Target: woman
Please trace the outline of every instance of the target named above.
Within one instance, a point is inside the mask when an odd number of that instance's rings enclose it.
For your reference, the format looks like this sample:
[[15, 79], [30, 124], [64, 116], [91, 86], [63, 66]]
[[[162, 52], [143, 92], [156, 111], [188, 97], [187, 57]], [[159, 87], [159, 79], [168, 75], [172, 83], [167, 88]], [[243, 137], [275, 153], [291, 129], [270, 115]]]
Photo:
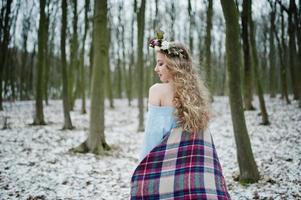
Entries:
[[188, 51], [183, 45], [179, 43], [163, 41], [163, 32], [157, 32], [157, 38], [150, 40], [150, 46], [156, 49], [156, 57], [157, 63], [154, 70], [159, 75], [160, 79], [163, 83], [153, 85], [149, 90], [149, 109], [146, 127], [143, 147], [140, 156], [140, 162], [135, 170], [131, 180], [131, 199], [223, 199], [230, 199], [220, 165], [211, 136], [207, 129], [211, 114], [209, 95], [208, 91], [199, 77], [196, 68], [192, 65], [192, 61]]

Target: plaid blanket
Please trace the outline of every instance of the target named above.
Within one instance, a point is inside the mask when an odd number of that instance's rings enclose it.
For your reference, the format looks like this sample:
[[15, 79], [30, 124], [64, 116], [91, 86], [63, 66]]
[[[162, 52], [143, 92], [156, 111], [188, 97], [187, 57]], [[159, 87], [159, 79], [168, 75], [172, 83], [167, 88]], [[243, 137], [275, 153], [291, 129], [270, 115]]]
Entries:
[[195, 199], [211, 199], [226, 200], [230, 199], [226, 186], [222, 171], [211, 135], [208, 131], [199, 133], [195, 133], [184, 131], [180, 128], [175, 128], [163, 138], [160, 144], [153, 149], [140, 163], [135, 170], [131, 179], [131, 200], [139, 200], [172, 199], [176, 200]]

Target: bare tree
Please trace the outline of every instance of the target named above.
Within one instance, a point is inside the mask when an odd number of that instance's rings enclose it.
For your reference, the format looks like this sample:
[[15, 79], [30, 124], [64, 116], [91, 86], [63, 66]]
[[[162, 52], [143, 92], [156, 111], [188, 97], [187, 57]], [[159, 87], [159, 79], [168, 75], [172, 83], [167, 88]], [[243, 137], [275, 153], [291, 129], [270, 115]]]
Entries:
[[137, 71], [138, 79], [137, 77], [138, 83], [138, 98], [139, 116], [139, 120], [138, 131], [143, 131], [144, 129], [144, 103], [143, 99], [144, 95], [143, 86], [144, 71], [143, 56], [143, 50], [144, 42], [143, 42], [145, 19], [145, 0], [142, 0], [141, 5], [137, 13], [138, 34], [138, 39], [137, 59], [138, 57], [137, 65], [138, 73]]
[[251, 4], [250, 0], [243, 0], [243, 9], [241, 19], [242, 17], [242, 35], [243, 43], [244, 63], [244, 71], [243, 94], [244, 106], [245, 110], [255, 110], [254, 106], [252, 104], [252, 90], [253, 80], [251, 60], [250, 43], [250, 34], [249, 26], [250, 22]]
[[34, 120], [33, 124], [36, 125], [45, 125], [43, 109], [43, 88], [44, 90], [43, 83], [43, 73], [45, 62], [45, 51], [47, 43], [46, 32], [46, 16], [45, 12], [46, 0], [40, 0], [40, 18], [39, 22], [38, 39], [38, 55], [37, 72], [36, 93], [36, 111]]
[[63, 129], [73, 129], [73, 128], [70, 116], [70, 105], [68, 95], [68, 86], [67, 71], [66, 52], [66, 44], [65, 46], [67, 23], [67, 0], [62, 0], [61, 9], [62, 7], [62, 17], [61, 36], [61, 64], [62, 71], [63, 91], [63, 95], [62, 93], [63, 99], [64, 121], [64, 124]]
[[[281, 40], [279, 37], [276, 29], [273, 30], [277, 41], [278, 51], [280, 62], [280, 72], [281, 86], [282, 94], [288, 104], [290, 104], [291, 103], [288, 96], [287, 77], [287, 68], [285, 62], [286, 58], [285, 54], [287, 47], [286, 49], [286, 44], [284, 36], [285, 32], [284, 27], [284, 22], [283, 9], [281, 9], [281, 17], [280, 15], [281, 21]], [[275, 9], [276, 11], [276, 8]]]
[[75, 152], [84, 153], [91, 152], [95, 154], [104, 154], [104, 150], [111, 150], [105, 140], [104, 129], [104, 108], [104, 98], [105, 82], [104, 78], [105, 74], [108, 56], [108, 51], [109, 47], [108, 38], [109, 38], [107, 26], [107, 0], [102, 1], [95, 1], [94, 6], [94, 28], [93, 26], [94, 42], [93, 44], [94, 48], [94, 56], [92, 78], [91, 98], [90, 121], [90, 125], [88, 138], [81, 144], [77, 147], [71, 150]]
[[[1, 23], [0, 28], [0, 50], [1, 48], [0, 55], [0, 110], [3, 110], [2, 87], [2, 81], [4, 69], [4, 64], [5, 66], [7, 56], [8, 46], [10, 39], [11, 19], [11, 8], [12, 0], [7, 0], [6, 3], [7, 4], [3, 4], [3, 8], [1, 8], [1, 19], [0, 22]], [[3, 16], [4, 14], [4, 17], [2, 17]]]
[[256, 163], [254, 159], [252, 151], [249, 137], [245, 121], [242, 104], [242, 98], [240, 88], [240, 70], [242, 63], [239, 55], [240, 55], [241, 48], [239, 40], [240, 34], [238, 19], [238, 13], [235, 5], [234, 0], [227, 0], [229, 1], [220, 0], [226, 24], [226, 47], [227, 63], [227, 67], [229, 78], [228, 80], [230, 93], [229, 96], [232, 120], [234, 131], [235, 140], [237, 148], [237, 156], [239, 165], [240, 175], [239, 179], [241, 183], [252, 182], [256, 182], [259, 178], [259, 174]]
[[[257, 91], [257, 93], [259, 100], [261, 113], [262, 119], [262, 125], [269, 125], [270, 123], [268, 118], [268, 114], [266, 109], [262, 86], [261, 80], [258, 68], [259, 63], [258, 59], [256, 43], [255, 36], [256, 34], [254, 24], [252, 17], [251, 11], [251, 9], [249, 14], [250, 16], [250, 22], [249, 20], [250, 26], [250, 36], [251, 48], [253, 63], [254, 73]], [[243, 0], [246, 1], [250, 1], [250, 4], [252, 4], [252, 1], [250, 0]]]
[[[212, 89], [212, 79], [211, 74], [212, 70], [211, 48], [211, 35], [212, 25], [213, 7], [213, 2], [212, 0], [208, 0], [208, 4], [206, 20], [206, 29], [205, 48], [205, 66], [206, 78], [206, 82], [211, 93], [213, 92]], [[213, 100], [213, 96], [211, 95], [212, 100]]]

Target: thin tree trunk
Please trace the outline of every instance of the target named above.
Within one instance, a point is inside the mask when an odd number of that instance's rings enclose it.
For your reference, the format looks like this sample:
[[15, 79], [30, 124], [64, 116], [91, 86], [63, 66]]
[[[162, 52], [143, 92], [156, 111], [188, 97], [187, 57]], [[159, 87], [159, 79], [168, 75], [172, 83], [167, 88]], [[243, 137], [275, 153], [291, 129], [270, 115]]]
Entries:
[[193, 20], [194, 14], [192, 12], [191, 0], [188, 0], [188, 6], [189, 22], [189, 48], [192, 55], [193, 53], [193, 32], [194, 28], [193, 26], [194, 18]]
[[245, 110], [255, 110], [254, 106], [252, 104], [252, 87], [253, 83], [252, 78], [252, 73], [251, 56], [250, 52], [249, 29], [250, 17], [249, 13], [251, 8], [251, 5], [250, 0], [243, 0], [243, 4], [242, 19], [242, 35], [243, 43], [244, 63], [244, 73], [243, 94], [244, 106]]
[[284, 35], [284, 24], [283, 9], [281, 12], [281, 34], [282, 46], [276, 30], [275, 28], [274, 32], [278, 45], [278, 50], [280, 62], [280, 71], [281, 87], [282, 93], [288, 105], [290, 102], [288, 95], [287, 83], [286, 74], [287, 74], [286, 69], [284, 58], [285, 57], [285, 53], [284, 49], [287, 49], [285, 48]]
[[2, 93], [3, 74], [5, 66], [7, 56], [8, 46], [10, 38], [11, 16], [10, 17], [11, 12], [11, 8], [12, 0], [7, 0], [5, 9], [5, 14], [4, 19], [1, 19], [1, 23], [5, 25], [2, 27], [0, 27], [0, 32], [2, 36], [3, 33], [3, 39], [4, 40], [0, 41], [0, 50], [1, 48], [0, 55], [0, 111], [4, 110], [3, 109], [3, 100]]
[[[295, 22], [297, 23], [297, 33], [298, 49], [298, 58], [299, 58], [297, 62], [298, 62], [298, 76], [301, 77], [301, 0], [299, 0], [299, 8], [295, 18]], [[299, 108], [301, 108], [301, 85], [300, 81], [298, 82], [299, 86]]]
[[45, 125], [43, 109], [43, 88], [44, 90], [43, 83], [43, 73], [45, 62], [45, 49], [47, 44], [46, 35], [46, 19], [45, 10], [46, 0], [40, 0], [40, 18], [39, 22], [38, 39], [38, 57], [37, 72], [36, 93], [36, 111], [34, 120], [33, 124], [36, 125]]
[[[252, 56], [253, 60], [254, 74], [257, 89], [257, 93], [259, 100], [261, 113], [262, 119], [262, 125], [269, 125], [270, 123], [268, 118], [268, 114], [266, 109], [265, 102], [263, 94], [263, 90], [262, 88], [260, 75], [258, 69], [258, 59], [256, 43], [255, 37], [256, 33], [253, 20], [250, 12], [250, 37]], [[251, 4], [252, 1], [250, 0], [250, 4]]]
[[144, 131], [144, 97], [143, 85], [144, 71], [143, 51], [144, 41], [143, 37], [144, 35], [145, 15], [145, 4], [146, 4], [145, 0], [142, 0], [141, 5], [139, 9], [137, 14], [138, 34], [138, 40], [137, 57], [138, 59], [137, 64], [138, 74], [137, 72], [138, 78], [137, 77], [138, 83], [138, 100], [139, 116], [139, 120], [138, 131]]
[[68, 82], [69, 90], [68, 90], [70, 101], [70, 109], [73, 110], [78, 89], [78, 85], [79, 78], [78, 80], [79, 73], [78, 66], [79, 68], [78, 59], [78, 40], [77, 25], [78, 21], [77, 6], [77, 0], [72, 0], [73, 10], [73, 18], [72, 22], [73, 26], [73, 32], [71, 41], [70, 64], [68, 74], [69, 72], [69, 84]]
[[84, 58], [85, 52], [85, 48], [87, 32], [89, 28], [88, 13], [90, 5], [90, 0], [85, 0], [85, 15], [84, 22], [85, 20], [84, 30], [84, 34], [82, 42], [81, 58], [80, 69], [80, 80], [81, 84], [80, 85], [82, 102], [81, 109], [81, 113], [84, 114], [86, 113], [86, 96], [85, 89], [86, 89], [85, 82], [86, 84], [85, 75], [85, 70], [84, 66], [85, 66]]
[[270, 97], [274, 98], [276, 96], [275, 81], [275, 72], [276, 64], [275, 59], [276, 61], [275, 53], [274, 34], [276, 29], [275, 29], [276, 7], [276, 0], [273, 4], [270, 0], [270, 5], [272, 10], [270, 13], [270, 24], [269, 41], [270, 51], [269, 55], [270, 67], [270, 81], [269, 85], [270, 93]]
[[20, 74], [19, 93], [20, 100], [24, 100], [25, 98], [26, 83], [25, 80], [26, 76], [26, 72], [28, 56], [27, 46], [28, 38], [28, 34], [30, 26], [30, 20], [31, 12], [30, 10], [30, 15], [24, 19], [23, 18], [22, 29], [23, 46], [22, 48], [24, 52], [23, 52], [22, 56], [22, 60]]
[[66, 52], [66, 45], [65, 41], [66, 39], [67, 19], [67, 0], [62, 0], [62, 17], [61, 36], [61, 59], [62, 75], [63, 91], [63, 95], [62, 93], [63, 99], [64, 121], [64, 124], [63, 129], [73, 129], [73, 128], [70, 116], [70, 105], [68, 95], [68, 89], [67, 71]]
[[298, 86], [299, 85], [298, 80], [298, 72], [296, 60], [297, 56], [296, 51], [296, 39], [295, 41], [296, 35], [296, 25], [294, 22], [294, 16], [296, 13], [296, 7], [295, 0], [290, 0], [288, 12], [288, 26], [289, 46], [289, 64], [291, 73], [292, 85], [292, 86], [294, 97], [295, 100], [299, 99], [299, 95]]
[[[176, 16], [175, 7], [175, 2], [173, 1], [171, 1], [171, 7], [169, 12], [171, 20], [170, 23], [170, 31], [171, 35], [170, 37], [171, 41], [174, 41], [175, 39], [175, 32], [174, 27], [176, 18], [175, 14]], [[168, 5], [167, 3], [166, 5]]]
[[[132, 49], [130, 57], [130, 61], [128, 73], [128, 80], [129, 78], [128, 85], [128, 105], [131, 106], [131, 103], [133, 94], [132, 90], [133, 92], [133, 72], [132, 74], [133, 69], [136, 69], [135, 64], [135, 60], [134, 53], [135, 55], [134, 46], [134, 37], [131, 37], [131, 45]], [[131, 23], [131, 33], [135, 34], [134, 33], [134, 29], [135, 17], [133, 17]], [[136, 13], [136, 8], [135, 10], [136, 4], [138, 2], [134, 1], [134, 8], [133, 13], [137, 14]], [[157, 0], [156, 1], [156, 6], [157, 4]]]
[[[50, 61], [50, 53], [48, 53], [52, 50], [48, 48], [48, 45], [46, 45], [45, 48], [45, 57], [44, 62], [45, 70], [43, 75], [44, 77], [44, 96], [46, 105], [48, 105], [48, 87], [49, 79]], [[48, 44], [49, 33], [50, 17], [51, 11], [50, 13], [49, 7], [50, 1], [47, 2], [48, 12], [46, 17], [45, 32], [45, 36], [46, 44]]]
[[[206, 78], [206, 82], [211, 93], [213, 94], [212, 87], [211, 73], [212, 69], [211, 56], [211, 35], [212, 25], [213, 7], [213, 2], [212, 0], [208, 0], [207, 17], [206, 24], [206, 29], [205, 48], [205, 66]], [[213, 101], [213, 97], [211, 94], [211, 98]]]
[[107, 25], [107, 0], [101, 1], [95, 1], [94, 6], [94, 28], [93, 26], [94, 41], [93, 45], [94, 47], [93, 66], [91, 92], [90, 124], [89, 133], [87, 140], [71, 151], [82, 153], [90, 152], [96, 154], [104, 154], [104, 151], [111, 149], [108, 145], [105, 140], [104, 129], [104, 119], [104, 98], [105, 82], [104, 78], [105, 74], [108, 56], [109, 47], [108, 38], [109, 40]]
[[227, 0], [229, 1], [220, 0], [226, 24], [226, 47], [227, 63], [229, 87], [230, 92], [229, 96], [231, 112], [232, 120], [234, 131], [235, 140], [237, 148], [237, 156], [239, 165], [240, 175], [239, 179], [241, 183], [252, 182], [258, 181], [259, 177], [259, 173], [253, 155], [244, 116], [242, 103], [242, 99], [240, 87], [240, 75], [241, 61], [240, 56], [240, 43], [239, 41], [240, 35], [237, 10], [235, 5], [234, 0]]

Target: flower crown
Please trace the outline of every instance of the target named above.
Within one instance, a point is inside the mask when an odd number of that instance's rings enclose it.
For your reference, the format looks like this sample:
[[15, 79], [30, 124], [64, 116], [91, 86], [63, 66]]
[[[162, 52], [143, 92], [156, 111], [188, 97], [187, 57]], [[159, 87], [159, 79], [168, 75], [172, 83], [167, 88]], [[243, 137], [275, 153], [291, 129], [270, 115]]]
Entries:
[[163, 41], [164, 36], [164, 32], [162, 31], [157, 31], [156, 36], [156, 37], [150, 40], [149, 41], [149, 46], [153, 48], [154, 48], [159, 51], [161, 50], [166, 53], [172, 56], [183, 58], [187, 57], [184, 54], [184, 50], [177, 47], [171, 44], [167, 41], [165, 40]]

